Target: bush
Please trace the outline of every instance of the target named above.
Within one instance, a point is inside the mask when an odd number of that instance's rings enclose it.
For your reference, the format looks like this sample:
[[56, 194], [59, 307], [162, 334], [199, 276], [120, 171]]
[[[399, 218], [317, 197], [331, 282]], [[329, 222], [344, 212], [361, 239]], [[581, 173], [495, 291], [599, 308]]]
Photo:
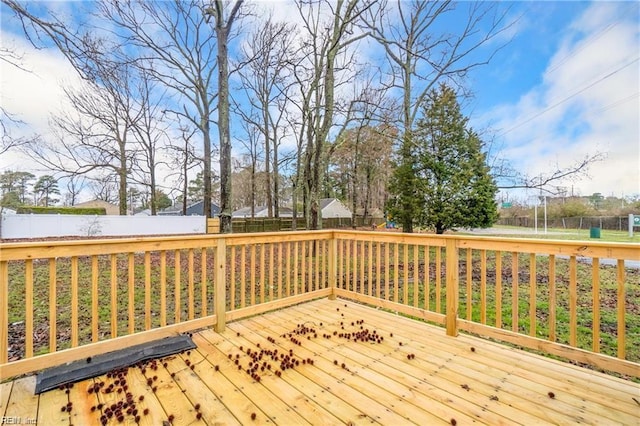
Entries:
[[106, 209], [103, 207], [87, 208], [65, 207], [48, 207], [26, 206], [18, 207], [16, 211], [19, 214], [55, 214], [78, 215], [106, 215]]

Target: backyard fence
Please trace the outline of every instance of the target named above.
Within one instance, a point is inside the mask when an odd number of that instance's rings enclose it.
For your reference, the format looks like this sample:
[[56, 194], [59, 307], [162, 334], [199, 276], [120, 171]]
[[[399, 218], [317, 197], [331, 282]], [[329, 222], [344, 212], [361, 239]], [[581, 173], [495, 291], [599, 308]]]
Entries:
[[80, 215], [10, 214], [12, 215], [2, 215], [0, 222], [0, 239], [18, 239], [60, 237], [85, 237], [108, 236], [191, 234], [202, 234], [206, 232], [206, 218], [201, 216], [133, 216], [97, 215], [93, 216]]
[[[293, 230], [293, 218], [232, 218], [232, 225], [233, 233], [267, 232], [288, 231]], [[354, 224], [352, 218], [322, 218], [322, 225], [323, 229], [329, 229], [352, 228]], [[381, 218], [370, 218], [357, 217], [355, 221], [355, 227], [374, 227], [385, 221]], [[219, 218], [212, 218], [207, 221], [207, 233], [219, 233]], [[296, 230], [306, 230], [306, 222], [305, 218], [296, 218]]]
[[[626, 231], [628, 228], [629, 220], [629, 216], [595, 216], [593, 217], [577, 217], [555, 218], [547, 218], [546, 225], [550, 228], [573, 229], [589, 229], [595, 227], [607, 230], [613, 230]], [[529, 217], [523, 216], [521, 217], [505, 217], [498, 220], [497, 224], [502, 225], [535, 228], [535, 219]], [[538, 222], [538, 228], [543, 228], [545, 224], [544, 218], [539, 213]]]

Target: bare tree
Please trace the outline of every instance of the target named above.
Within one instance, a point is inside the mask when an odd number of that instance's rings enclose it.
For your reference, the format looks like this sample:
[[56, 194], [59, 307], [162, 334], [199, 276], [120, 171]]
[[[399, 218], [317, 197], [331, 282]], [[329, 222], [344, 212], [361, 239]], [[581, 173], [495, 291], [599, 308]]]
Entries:
[[132, 141], [132, 130], [139, 120], [140, 110], [136, 108], [133, 92], [131, 88], [133, 69], [128, 64], [96, 60], [92, 72], [94, 79], [81, 88], [65, 88], [65, 93], [71, 105], [77, 113], [76, 117], [65, 113], [54, 116], [52, 123], [58, 130], [58, 139], [55, 143], [33, 142], [26, 147], [27, 151], [34, 159], [47, 168], [69, 175], [88, 174], [94, 171], [108, 171], [114, 175], [118, 182], [119, 211], [121, 215], [127, 215], [127, 187], [133, 158], [136, 154], [136, 148]]
[[66, 184], [67, 191], [65, 195], [65, 205], [74, 206], [77, 202], [77, 198], [81, 191], [85, 188], [87, 179], [83, 176], [79, 175], [72, 175], [67, 179]]
[[88, 186], [95, 199], [113, 203], [118, 201], [118, 183], [113, 175], [105, 175], [92, 178]]
[[492, 165], [492, 172], [498, 183], [498, 189], [536, 189], [553, 195], [557, 195], [561, 193], [567, 180], [571, 181], [584, 177], [588, 177], [589, 169], [592, 164], [597, 162], [602, 161], [606, 158], [606, 154], [601, 152], [592, 153], [588, 154], [568, 165], [562, 166], [558, 164], [548, 170], [535, 175], [526, 174], [514, 169], [505, 159], [497, 159]]
[[202, 134], [204, 184], [204, 214], [210, 217], [212, 192], [211, 184], [212, 178], [211, 162], [212, 158], [211, 124], [218, 92], [214, 89], [216, 63], [216, 38], [207, 22], [201, 1], [195, 0], [159, 2], [102, 0], [99, 5], [100, 14], [117, 25], [123, 42], [128, 42], [140, 50], [139, 56], [148, 64], [148, 73], [168, 88], [176, 98], [176, 105], [166, 110], [191, 123]]
[[[340, 81], [340, 73], [348, 67], [341, 61], [350, 62], [342, 56], [346, 56], [348, 48], [368, 35], [362, 32], [356, 33], [356, 25], [362, 16], [372, 5], [371, 1], [341, 0], [334, 2], [320, 0], [308, 1], [296, 1], [302, 20], [306, 38], [303, 44], [302, 55], [308, 57], [296, 66], [307, 75], [308, 80], [302, 96], [302, 126], [306, 141], [303, 165], [303, 175], [305, 215], [308, 229], [320, 229], [322, 221], [319, 200], [321, 195], [323, 176], [326, 164], [328, 136], [334, 124], [335, 102], [335, 90]], [[326, 9], [332, 13], [326, 20], [323, 13]]]
[[275, 23], [270, 16], [249, 38], [249, 42], [243, 45], [238, 74], [241, 80], [241, 88], [249, 103], [249, 108], [244, 108], [236, 102], [236, 109], [244, 121], [248, 121], [260, 130], [264, 144], [265, 162], [265, 192], [269, 217], [279, 217], [279, 184], [278, 147], [281, 135], [285, 132], [283, 127], [285, 111], [288, 107], [289, 99], [287, 93], [290, 89], [292, 81], [290, 64], [294, 54], [293, 49], [294, 27], [287, 23]]
[[141, 175], [139, 179], [133, 178], [138, 183], [148, 187], [150, 196], [149, 204], [152, 215], [156, 215], [158, 207], [157, 197], [159, 193], [157, 181], [157, 168], [160, 164], [159, 156], [166, 147], [168, 138], [167, 133], [168, 124], [165, 123], [165, 116], [162, 112], [164, 97], [166, 90], [158, 90], [157, 83], [148, 73], [148, 69], [143, 67], [140, 71], [140, 77], [136, 82], [137, 108], [139, 112], [137, 121], [133, 123], [132, 130], [139, 147], [136, 151], [137, 155], [132, 164], [132, 170]]
[[249, 121], [243, 121], [242, 126], [245, 128], [246, 140], [242, 142], [247, 152], [244, 169], [249, 172], [249, 180], [250, 184], [249, 189], [249, 197], [250, 214], [252, 218], [255, 217], [256, 197], [257, 194], [256, 179], [260, 150], [259, 143], [259, 137], [260, 129]]
[[169, 144], [169, 149], [174, 152], [178, 153], [178, 157], [174, 157], [173, 165], [179, 170], [179, 182], [181, 186], [182, 215], [186, 215], [188, 204], [190, 198], [188, 193], [189, 185], [189, 172], [199, 164], [202, 164], [202, 159], [197, 157], [191, 140], [195, 134], [197, 130], [186, 126], [181, 126], [180, 129], [182, 146], [175, 144]]
[[[231, 220], [232, 212], [231, 158], [231, 145], [229, 115], [229, 86], [228, 55], [228, 44], [234, 23], [239, 17], [243, 0], [237, 0], [228, 8], [223, 0], [215, 0], [205, 11], [205, 15], [213, 17], [215, 33], [217, 42], [218, 86], [218, 125], [220, 145], [220, 183], [221, 187], [220, 204], [220, 233], [232, 233], [232, 228]], [[205, 175], [205, 184], [208, 184], [206, 173]]]

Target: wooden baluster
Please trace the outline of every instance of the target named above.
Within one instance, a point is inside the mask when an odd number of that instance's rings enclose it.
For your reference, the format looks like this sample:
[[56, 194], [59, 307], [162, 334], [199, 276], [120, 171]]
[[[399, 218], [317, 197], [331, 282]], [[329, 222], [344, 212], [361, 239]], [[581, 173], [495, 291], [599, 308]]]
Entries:
[[617, 357], [624, 360], [626, 356], [625, 339], [626, 323], [625, 319], [626, 307], [625, 280], [624, 259], [618, 259], [617, 264]]
[[71, 347], [77, 347], [79, 343], [79, 319], [78, 296], [78, 256], [72, 256], [71, 259]]
[[512, 331], [518, 332], [519, 328], [518, 296], [519, 282], [518, 276], [519, 272], [518, 257], [518, 252], [512, 252], [512, 316]]
[[134, 253], [128, 253], [128, 271], [128, 284], [127, 288], [128, 302], [128, 333], [132, 335], [135, 331], [135, 268], [135, 264]]
[[162, 250], [160, 253], [160, 325], [164, 327], [167, 325], [166, 315], [167, 311], [166, 302], [166, 289], [167, 285], [166, 264], [166, 251]]
[[441, 266], [442, 268], [441, 261], [441, 248], [436, 246], [435, 251], [436, 258], [435, 259], [436, 266], [435, 264], [436, 273], [435, 294], [435, 301], [436, 313], [441, 313]]
[[487, 310], [487, 255], [486, 250], [481, 250], [481, 268], [480, 275], [481, 273], [480, 294], [480, 321], [482, 324], [486, 324]]
[[188, 319], [191, 320], [195, 318], [195, 300], [194, 277], [195, 273], [194, 268], [194, 251], [192, 247], [188, 251]]
[[110, 277], [111, 288], [110, 301], [111, 325], [111, 337], [113, 338], [117, 337], [118, 333], [118, 325], [117, 320], [118, 312], [117, 289], [118, 278], [117, 275], [117, 254], [111, 254], [110, 259], [110, 268], [111, 266]]
[[144, 280], [145, 296], [145, 330], [150, 330], [152, 325], [151, 322], [151, 253], [145, 250], [144, 257], [145, 281]]
[[593, 340], [592, 347], [594, 352], [599, 353], [600, 351], [600, 258], [592, 258], [592, 288], [593, 310], [592, 333]]
[[181, 287], [181, 254], [180, 250], [175, 250], [174, 257], [174, 276], [175, 280], [174, 285], [174, 299], [175, 303], [174, 310], [174, 323], [181, 323]]
[[[55, 257], [49, 260], [49, 350], [51, 353], [56, 352], [57, 348], [57, 261]], [[98, 270], [97, 258], [93, 255], [92, 260], [92, 341], [97, 341], [98, 337], [98, 286], [97, 282]]]
[[468, 248], [466, 251], [466, 314], [466, 319], [470, 321], [472, 318], [473, 293], [472, 288], [472, 272], [473, 266], [472, 261], [472, 249]]
[[537, 321], [536, 313], [537, 307], [537, 278], [536, 257], [536, 253], [531, 253], [530, 256], [529, 274], [530, 276], [529, 284], [530, 288], [529, 303], [529, 335], [533, 337], [537, 336], [536, 335]]
[[[25, 302], [24, 306], [25, 310], [25, 358], [33, 358], [33, 333], [34, 329], [33, 304], [34, 289], [33, 272], [33, 260], [28, 258], [25, 262]], [[76, 339], [75, 344], [77, 347], [77, 320], [76, 323]], [[77, 311], [77, 301], [76, 299], [75, 308]], [[73, 312], [72, 313], [72, 322], [74, 317]], [[77, 277], [76, 279], [76, 287], [77, 285]], [[77, 312], [76, 314], [76, 320], [77, 318]]]
[[495, 253], [496, 259], [495, 261], [496, 267], [495, 298], [495, 322], [496, 320], [495, 328], [502, 328], [502, 255], [501, 251], [496, 251]]
[[569, 299], [570, 307], [570, 331], [569, 344], [575, 347], [577, 344], [577, 263], [576, 256], [571, 256], [570, 259], [569, 271], [570, 275]]

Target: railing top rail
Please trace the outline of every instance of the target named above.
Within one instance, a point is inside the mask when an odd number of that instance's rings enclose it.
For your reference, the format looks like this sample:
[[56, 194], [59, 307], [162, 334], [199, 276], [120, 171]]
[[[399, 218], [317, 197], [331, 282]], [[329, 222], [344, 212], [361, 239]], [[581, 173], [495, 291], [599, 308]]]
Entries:
[[592, 257], [603, 257], [633, 260], [640, 260], [640, 244], [634, 243], [570, 240], [536, 239], [446, 234], [442, 235], [417, 233], [413, 234], [393, 232], [341, 230], [334, 230], [334, 237], [340, 239], [371, 240], [375, 241], [437, 246], [445, 247], [447, 240], [456, 240], [458, 248], [464, 248], [531, 253]]
[[348, 230], [311, 230], [250, 233], [166, 236], [162, 237], [145, 237], [47, 241], [0, 243], [0, 261], [108, 254], [123, 252], [171, 250], [207, 247], [215, 247], [220, 239], [224, 239], [227, 246], [276, 242], [306, 241], [331, 238], [392, 243], [425, 245], [444, 247], [449, 240], [456, 240], [459, 248], [546, 254], [640, 260], [640, 245], [636, 243], [626, 243], [591, 241], [543, 240], [484, 236], [419, 234], [391, 232]]
[[301, 241], [321, 239], [328, 239], [332, 237], [332, 230], [321, 231], [297, 231], [230, 234], [182, 235], [178, 236], [115, 238], [85, 239], [54, 241], [49, 240], [5, 243], [0, 243], [0, 261], [53, 258], [71, 256], [79, 256], [100, 255], [127, 252], [172, 250], [207, 247], [215, 247], [220, 239], [224, 239], [227, 245], [258, 244], [272, 242]]

